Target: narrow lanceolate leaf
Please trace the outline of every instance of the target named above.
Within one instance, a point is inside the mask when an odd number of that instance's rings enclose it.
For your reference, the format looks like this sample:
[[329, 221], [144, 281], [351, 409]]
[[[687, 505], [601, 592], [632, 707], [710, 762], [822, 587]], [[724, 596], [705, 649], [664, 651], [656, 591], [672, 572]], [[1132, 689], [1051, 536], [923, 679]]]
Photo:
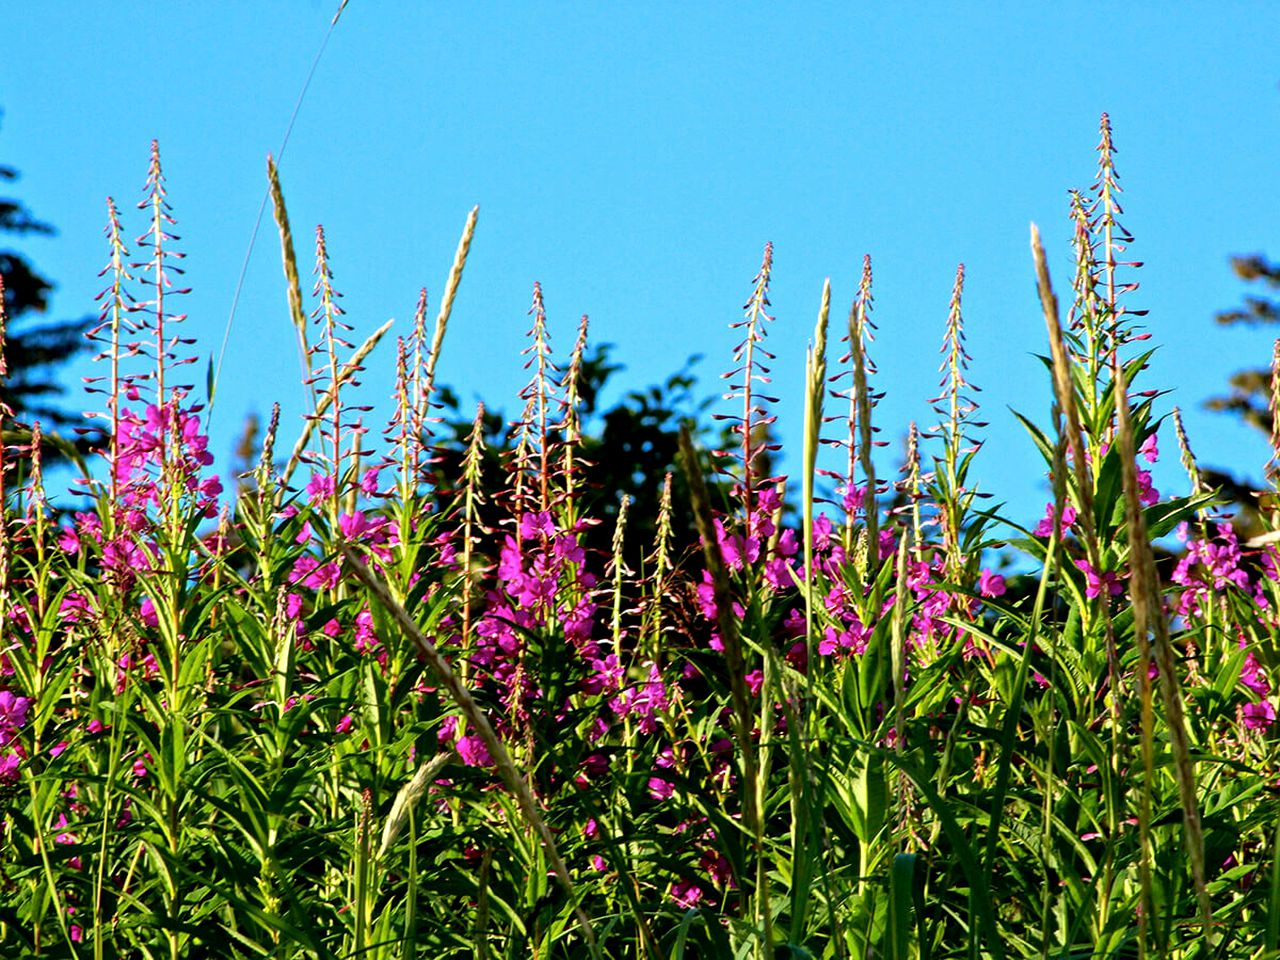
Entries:
[[311, 358], [307, 340], [307, 321], [302, 303], [300, 280], [292, 234], [276, 164], [270, 154], [266, 162], [274, 217], [280, 238], [284, 273], [287, 285], [287, 297], [290, 317], [297, 333], [300, 351], [309, 375], [311, 371]]
[[516, 800], [523, 815], [540, 839], [553, 871], [573, 905], [579, 925], [593, 957], [601, 957], [591, 922], [578, 901], [575, 886], [556, 844], [554, 836], [543, 818], [529, 784], [514, 762], [486, 715], [452, 669], [450, 665], [401, 604], [391, 594], [386, 584], [363, 563], [349, 545], [339, 542], [339, 547], [351, 569], [409, 638], [484, 744], [504, 781]]

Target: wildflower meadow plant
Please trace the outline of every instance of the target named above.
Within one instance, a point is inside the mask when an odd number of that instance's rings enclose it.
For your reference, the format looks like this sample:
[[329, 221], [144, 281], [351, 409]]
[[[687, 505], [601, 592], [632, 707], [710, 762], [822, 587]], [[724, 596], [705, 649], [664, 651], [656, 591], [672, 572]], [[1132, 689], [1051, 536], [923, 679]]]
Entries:
[[[105, 464], [88, 464], [56, 511], [40, 467], [40, 426], [4, 419], [0, 591], [0, 939], [6, 957], [589, 957], [1280, 956], [1278, 536], [1242, 541], [1202, 480], [1178, 416], [1144, 380], [1150, 349], [1121, 211], [1110, 120], [1102, 116], [1097, 179], [1066, 210], [1074, 262], [1063, 313], [1036, 229], [1027, 273], [1037, 281], [1055, 397], [1050, 410], [1021, 415], [1053, 493], [1041, 517], [1005, 517], [982, 494], [983, 432], [964, 329], [964, 266], [939, 314], [943, 346], [935, 423], [907, 426], [908, 453], [896, 480], [881, 460], [871, 258], [864, 260], [844, 327], [831, 331], [832, 284], [824, 286], [806, 366], [803, 457], [797, 478], [776, 474], [770, 353], [772, 245], [751, 282], [729, 373], [722, 443], [686, 429], [660, 488], [655, 539], [636, 550], [628, 496], [612, 503], [584, 482], [589, 445], [581, 404], [588, 321], [561, 359], [543, 287], [533, 285], [521, 412], [504, 441], [487, 430], [485, 409], [447, 452], [436, 372], [479, 218], [468, 215], [433, 325], [423, 289], [411, 329], [395, 339], [392, 418], [378, 429], [359, 379], [388, 329], [357, 339], [343, 312], [329, 237], [317, 227], [311, 305], [306, 304], [279, 170], [267, 166], [287, 290], [311, 407], [292, 439], [276, 408], [256, 459], [231, 492], [221, 488], [202, 422], [201, 394], [183, 375], [196, 356], [182, 329], [179, 249], [158, 147], [153, 144], [135, 241], [110, 200], [96, 372], [86, 384]], [[1190, 490], [1155, 490], [1149, 468], [1177, 439]], [[698, 538], [681, 543], [673, 520], [673, 477], [687, 485]]]

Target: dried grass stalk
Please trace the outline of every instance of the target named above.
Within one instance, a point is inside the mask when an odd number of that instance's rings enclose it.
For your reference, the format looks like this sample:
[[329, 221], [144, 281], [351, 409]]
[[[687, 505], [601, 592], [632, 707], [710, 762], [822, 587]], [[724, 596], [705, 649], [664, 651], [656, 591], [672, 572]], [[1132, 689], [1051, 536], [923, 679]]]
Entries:
[[283, 268], [287, 284], [287, 297], [291, 320], [297, 332], [300, 352], [309, 375], [311, 371], [311, 358], [307, 340], [307, 320], [303, 307], [299, 272], [290, 224], [279, 178], [277, 165], [272, 157], [268, 154], [267, 167], [269, 191], [281, 244]]
[[[1211, 944], [1212, 907], [1207, 887], [1203, 831], [1198, 808], [1193, 762], [1191, 758], [1182, 697], [1167, 620], [1161, 604], [1158, 576], [1138, 487], [1136, 461], [1137, 453], [1123, 372], [1118, 357], [1113, 357], [1112, 368], [1131, 568], [1130, 591], [1134, 614], [1134, 626], [1141, 654], [1139, 667], [1140, 683], [1149, 687], [1149, 666], [1152, 650], [1149, 635], [1153, 638], [1159, 688], [1164, 707], [1183, 817], [1184, 836], [1200, 907], [1204, 938]], [[1144, 751], [1154, 735], [1144, 711]]]
[[411, 813], [425, 793], [429, 784], [450, 760], [449, 752], [441, 752], [423, 764], [419, 765], [412, 778], [397, 794], [383, 828], [377, 859], [382, 860], [401, 832]]
[[469, 213], [446, 284], [445, 290], [436, 322], [425, 371], [426, 389], [429, 395], [434, 385], [435, 371], [453, 305], [460, 283], [477, 223], [479, 207], [475, 205]]
[[814, 333], [814, 341], [806, 356], [805, 429], [803, 455], [802, 496], [804, 561], [804, 581], [807, 655], [810, 663], [816, 663], [812, 589], [814, 570], [814, 538], [813, 534], [816, 461], [821, 439], [827, 368], [826, 363], [827, 331], [829, 318], [831, 294], [829, 278], [824, 283], [819, 314]]

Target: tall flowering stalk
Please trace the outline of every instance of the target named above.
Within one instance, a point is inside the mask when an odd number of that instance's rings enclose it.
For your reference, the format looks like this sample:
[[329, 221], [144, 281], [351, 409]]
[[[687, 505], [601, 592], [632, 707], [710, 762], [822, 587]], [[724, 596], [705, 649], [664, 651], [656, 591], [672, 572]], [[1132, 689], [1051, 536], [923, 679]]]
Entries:
[[432, 459], [428, 450], [433, 423], [439, 420], [431, 414], [436, 390], [436, 372], [449, 322], [475, 232], [478, 216], [477, 206], [468, 215], [447, 280], [444, 293], [429, 344], [426, 337], [427, 292], [425, 288], [420, 291], [410, 338], [398, 340], [397, 363], [396, 408], [387, 431], [395, 448], [392, 460], [401, 467], [400, 490], [416, 489]]
[[[845, 437], [823, 441], [844, 450], [845, 462], [844, 475], [822, 471], [842, 484], [845, 519], [841, 540], [847, 553], [854, 549], [855, 517], [861, 509], [868, 544], [879, 544], [878, 484], [873, 459], [874, 449], [885, 444], [874, 439], [880, 429], [873, 424], [873, 411], [882, 395], [870, 390], [870, 379], [877, 371], [869, 350], [870, 343], [874, 342], [876, 326], [871, 317], [874, 299], [872, 289], [873, 279], [871, 258], [867, 254], [863, 259], [862, 272], [858, 291], [850, 307], [846, 334], [842, 338], [849, 348], [838, 362], [849, 366], [829, 380], [834, 385], [847, 378], [851, 381], [847, 388], [832, 387], [832, 398], [847, 400], [847, 412], [843, 419], [846, 427]], [[862, 475], [862, 484], [858, 483], [859, 467]]]
[[419, 294], [410, 337], [397, 337], [396, 354], [396, 375], [393, 416], [386, 430], [393, 448], [389, 459], [399, 470], [397, 492], [400, 500], [406, 501], [416, 494], [428, 465], [427, 444], [431, 433], [429, 419], [429, 390], [426, 377], [427, 356], [426, 331], [427, 292], [424, 287]]
[[934, 400], [934, 412], [944, 418], [933, 434], [942, 440], [943, 456], [934, 458], [933, 489], [937, 503], [948, 576], [957, 581], [962, 579], [967, 559], [961, 540], [962, 529], [976, 494], [968, 484], [970, 464], [983, 443], [972, 437], [969, 431], [986, 425], [972, 419], [978, 405], [969, 392], [979, 390], [968, 382], [967, 371], [971, 358], [966, 351], [961, 304], [965, 274], [963, 263], [957, 267], [943, 347], [944, 358], [940, 367], [942, 394]]
[[484, 439], [484, 405], [480, 403], [477, 408], [462, 467], [463, 480], [462, 529], [462, 624], [461, 634], [463, 663], [462, 674], [464, 684], [469, 678], [469, 654], [473, 641], [474, 614], [473, 607], [477, 571], [475, 567], [475, 547], [482, 533], [486, 532], [480, 521], [480, 510], [485, 500], [483, 470], [485, 448]]
[[[155, 404], [162, 409], [168, 407], [171, 401], [179, 400], [188, 388], [176, 385], [166, 386], [166, 372], [170, 362], [189, 363], [194, 361], [194, 357], [179, 359], [172, 351], [180, 343], [189, 343], [170, 333], [168, 328], [186, 319], [185, 315], [167, 313], [165, 301], [167, 295], [189, 293], [188, 289], [173, 289], [173, 277], [184, 272], [175, 263], [186, 255], [173, 249], [171, 244], [178, 239], [169, 229], [177, 224], [172, 216], [160, 160], [158, 142], [153, 140], [145, 199], [138, 203], [138, 208], [149, 213], [149, 229], [135, 241], [140, 249], [149, 248], [151, 252], [148, 261], [133, 264], [133, 268], [146, 270], [150, 275], [151, 298], [137, 302], [136, 308], [146, 317], [154, 337], [151, 356], [156, 366], [152, 374]], [[165, 447], [168, 438], [160, 435], [160, 462], [166, 462]]]
[[584, 314], [580, 320], [577, 336], [561, 386], [563, 393], [561, 399], [561, 418], [557, 428], [563, 445], [563, 457], [560, 469], [561, 489], [558, 497], [563, 501], [566, 526], [572, 527], [577, 519], [577, 469], [581, 462], [578, 453], [582, 437], [580, 405], [581, 401], [580, 388], [589, 324], [588, 316]]
[[[1204, 833], [1197, 794], [1197, 786], [1176, 655], [1171, 640], [1167, 616], [1161, 605], [1160, 588], [1135, 463], [1138, 451], [1134, 438], [1135, 430], [1127, 396], [1125, 372], [1118, 357], [1113, 354], [1112, 367], [1131, 569], [1130, 588], [1134, 614], [1134, 632], [1139, 646], [1138, 675], [1141, 700], [1143, 704], [1142, 735], [1146, 783], [1154, 777], [1153, 749], [1155, 740], [1154, 717], [1150, 705], [1151, 664], [1155, 666], [1164, 711], [1180, 801], [1184, 837], [1200, 911], [1202, 934], [1210, 947], [1214, 941], [1213, 910], [1207, 883]], [[1147, 786], [1143, 789], [1144, 803], [1148, 803]], [[1143, 822], [1151, 815], [1144, 811]]]
[[311, 502], [322, 506], [332, 529], [337, 529], [338, 514], [348, 484], [355, 480], [348, 468], [353, 462], [353, 441], [363, 429], [345, 418], [348, 414], [368, 411], [368, 406], [346, 405], [342, 395], [344, 386], [359, 386], [355, 378], [361, 369], [356, 358], [344, 365], [339, 354], [355, 349], [344, 337], [354, 329], [343, 318], [345, 311], [340, 304], [341, 295], [333, 286], [333, 275], [323, 227], [317, 226], [315, 234], [315, 259], [313, 296], [318, 301], [310, 316], [320, 332], [317, 341], [312, 347], [314, 376], [309, 380], [316, 384], [326, 409], [322, 411], [319, 403], [310, 417], [316, 424], [320, 439], [317, 470], [308, 485]]
[[98, 323], [85, 334], [99, 349], [94, 361], [110, 363], [106, 376], [85, 377], [86, 391], [91, 394], [105, 394], [107, 410], [94, 415], [106, 420], [108, 439], [105, 452], [110, 468], [107, 482], [109, 502], [114, 506], [119, 504], [122, 425], [125, 398], [130, 393], [136, 393], [132, 377], [127, 377], [122, 367], [123, 338], [132, 335], [136, 329], [130, 319], [130, 314], [135, 308], [134, 298], [129, 287], [134, 278], [129, 272], [129, 251], [124, 242], [118, 211], [112, 198], [107, 198], [108, 222], [105, 232], [108, 240], [109, 260], [99, 275], [110, 275], [110, 283], [97, 296], [100, 306]]
[[1100, 138], [1097, 150], [1099, 157], [1098, 174], [1091, 188], [1095, 198], [1090, 209], [1092, 232], [1099, 237], [1102, 255], [1101, 284], [1107, 315], [1108, 350], [1106, 358], [1112, 368], [1116, 365], [1119, 347], [1135, 336], [1123, 321], [1126, 315], [1136, 317], [1145, 316], [1146, 311], [1125, 309], [1121, 296], [1137, 289], [1138, 284], [1121, 276], [1120, 269], [1141, 267], [1140, 262], [1117, 259], [1134, 239], [1118, 218], [1124, 213], [1119, 201], [1119, 195], [1122, 191], [1114, 160], [1116, 149], [1113, 141], [1110, 117], [1105, 111], [1100, 118]]
[[758, 461], [777, 446], [764, 442], [768, 430], [777, 418], [767, 413], [763, 403], [775, 403], [777, 399], [758, 392], [757, 384], [770, 384], [769, 370], [764, 361], [773, 361], [776, 357], [762, 345], [767, 333], [766, 324], [774, 319], [769, 313], [769, 286], [773, 263], [773, 244], [767, 242], [759, 270], [753, 279], [753, 292], [744, 307], [744, 318], [730, 325], [731, 329], [744, 331], [743, 338], [734, 348], [735, 369], [722, 376], [730, 381], [730, 390], [725, 399], [740, 399], [741, 415], [717, 415], [717, 419], [726, 420], [731, 424], [731, 430], [741, 437], [739, 454], [741, 477], [738, 491], [747, 519], [755, 513], [756, 487], [766, 478], [758, 477]]
[[527, 333], [530, 342], [521, 355], [528, 357], [523, 368], [533, 371], [530, 381], [521, 391], [520, 397], [525, 403], [521, 418], [516, 424], [517, 442], [513, 464], [517, 510], [522, 509], [525, 500], [524, 485], [532, 480], [537, 483], [537, 509], [548, 510], [551, 498], [550, 475], [551, 442], [550, 437], [552, 407], [558, 400], [557, 368], [551, 356], [550, 336], [541, 284], [535, 281], [531, 306], [528, 312], [534, 321]]
[[673, 570], [672, 547], [672, 489], [673, 473], [665, 473], [659, 505], [653, 549], [648, 558], [650, 592], [645, 607], [645, 627], [643, 631], [645, 642], [642, 652], [648, 661], [659, 666], [664, 648], [664, 634], [666, 627], [664, 616], [664, 608], [671, 585], [671, 575]]

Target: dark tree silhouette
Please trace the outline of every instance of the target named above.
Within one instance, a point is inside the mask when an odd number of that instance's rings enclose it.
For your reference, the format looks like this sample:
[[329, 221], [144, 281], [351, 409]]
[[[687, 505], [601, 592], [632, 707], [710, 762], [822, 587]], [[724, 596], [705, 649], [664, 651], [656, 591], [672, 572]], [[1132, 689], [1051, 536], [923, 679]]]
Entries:
[[[656, 540], [660, 497], [666, 473], [673, 473], [672, 542], [678, 555], [698, 542], [684, 476], [677, 466], [676, 455], [680, 426], [685, 423], [707, 442], [702, 425], [712, 398], [698, 398], [692, 368], [699, 358], [693, 357], [665, 382], [631, 392], [604, 411], [598, 401], [611, 376], [623, 368], [610, 360], [610, 344], [600, 344], [584, 356], [578, 386], [583, 429], [579, 447], [582, 464], [580, 504], [586, 514], [604, 521], [585, 532], [585, 545], [601, 552], [608, 552], [621, 496], [630, 496], [624, 553], [628, 566], [639, 571]], [[445, 487], [461, 474], [460, 464], [472, 426], [455, 392], [445, 386], [439, 394], [445, 411], [437, 469], [438, 483]], [[486, 410], [484, 424], [486, 448], [485, 476], [488, 484], [501, 484], [510, 447], [507, 419], [499, 412]], [[712, 483], [721, 500], [727, 495], [727, 485]], [[502, 495], [496, 488], [486, 491], [491, 498]]]
[[[1268, 367], [1238, 371], [1229, 380], [1230, 394], [1209, 398], [1205, 405], [1210, 409], [1232, 413], [1270, 436], [1273, 428], [1273, 417], [1271, 409], [1271, 373]], [[1268, 295], [1247, 295], [1242, 306], [1217, 313], [1215, 321], [1223, 325], [1265, 326], [1280, 323], [1280, 303]], [[1259, 254], [1232, 257], [1232, 268], [1237, 276], [1271, 294], [1280, 294], [1280, 265]]]
[[[1236, 275], [1262, 292], [1247, 294], [1241, 306], [1220, 312], [1215, 316], [1216, 322], [1225, 326], [1265, 326], [1280, 323], [1280, 302], [1272, 296], [1280, 291], [1280, 265], [1259, 254], [1232, 257], [1231, 264]], [[1230, 393], [1209, 398], [1204, 405], [1209, 409], [1233, 415], [1273, 438], [1275, 422], [1272, 389], [1272, 371], [1270, 365], [1238, 371], [1229, 378]], [[1202, 478], [1209, 486], [1218, 488], [1226, 499], [1237, 507], [1236, 525], [1245, 537], [1262, 532], [1258, 484], [1247, 477], [1235, 476], [1226, 469], [1210, 467], [1202, 470]]]
[[[39, 420], [46, 435], [84, 424], [80, 416], [61, 407], [57, 401], [66, 390], [56, 377], [56, 368], [89, 345], [83, 336], [93, 317], [33, 325], [30, 320], [47, 311], [53, 284], [15, 249], [0, 249], [0, 277], [3, 281], [7, 329], [3, 347], [8, 373], [0, 382], [0, 400], [12, 410], [14, 419], [26, 424]], [[27, 208], [16, 199], [0, 196], [0, 237], [51, 236], [56, 232], [53, 227], [35, 218]], [[0, 185], [17, 179], [18, 173], [10, 167], [0, 165]], [[57, 447], [47, 448], [45, 459], [48, 463], [59, 456]]]

